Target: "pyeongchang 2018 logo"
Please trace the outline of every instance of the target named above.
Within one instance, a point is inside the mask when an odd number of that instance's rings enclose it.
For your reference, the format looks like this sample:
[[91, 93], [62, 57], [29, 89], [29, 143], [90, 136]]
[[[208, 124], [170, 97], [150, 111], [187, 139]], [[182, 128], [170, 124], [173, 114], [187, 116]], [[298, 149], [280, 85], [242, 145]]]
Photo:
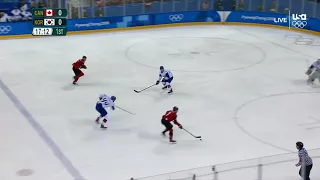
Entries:
[[292, 27], [296, 28], [300, 28], [302, 29], [306, 27], [308, 23], [307, 22], [307, 15], [305, 14], [290, 14], [290, 11], [289, 14], [289, 18], [274, 18], [274, 23], [288, 23], [289, 30]]

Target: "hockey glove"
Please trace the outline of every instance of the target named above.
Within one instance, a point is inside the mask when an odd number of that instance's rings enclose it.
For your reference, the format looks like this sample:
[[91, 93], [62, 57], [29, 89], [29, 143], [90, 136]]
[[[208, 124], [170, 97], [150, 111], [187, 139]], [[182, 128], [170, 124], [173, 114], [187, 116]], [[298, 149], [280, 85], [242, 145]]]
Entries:
[[183, 126], [181, 125], [178, 126], [180, 127], [178, 128], [183, 129]]
[[159, 81], [160, 80], [156, 81], [156, 85], [157, 85], [161, 82]]
[[166, 79], [162, 79], [161, 83], [162, 82], [167, 82], [167, 80]]

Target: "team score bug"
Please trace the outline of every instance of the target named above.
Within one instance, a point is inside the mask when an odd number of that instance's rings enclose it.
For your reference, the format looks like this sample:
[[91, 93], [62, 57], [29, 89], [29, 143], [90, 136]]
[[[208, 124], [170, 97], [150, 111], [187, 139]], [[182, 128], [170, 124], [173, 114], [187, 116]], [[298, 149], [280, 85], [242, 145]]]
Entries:
[[42, 19], [33, 19], [33, 25], [36, 26], [44, 26], [44, 20]]

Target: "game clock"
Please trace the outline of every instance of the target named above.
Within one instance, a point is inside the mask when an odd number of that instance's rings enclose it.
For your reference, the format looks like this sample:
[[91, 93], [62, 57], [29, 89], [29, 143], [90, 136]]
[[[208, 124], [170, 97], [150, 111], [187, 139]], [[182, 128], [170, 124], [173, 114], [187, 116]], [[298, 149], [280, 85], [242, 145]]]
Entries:
[[48, 36], [52, 35], [53, 29], [54, 28], [33, 28], [33, 30], [32, 35], [35, 36]]
[[44, 28], [34, 27], [33, 30], [32, 35], [35, 36], [65, 36], [67, 32], [67, 28], [63, 27], [57, 28]]

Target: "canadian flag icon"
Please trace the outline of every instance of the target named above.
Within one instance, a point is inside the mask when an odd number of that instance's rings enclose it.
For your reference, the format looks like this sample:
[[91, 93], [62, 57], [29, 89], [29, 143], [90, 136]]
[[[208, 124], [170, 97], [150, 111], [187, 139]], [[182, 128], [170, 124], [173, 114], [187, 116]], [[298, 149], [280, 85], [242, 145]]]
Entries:
[[55, 19], [44, 19], [44, 25], [47, 26], [54, 26], [55, 24]]
[[54, 11], [51, 9], [45, 9], [44, 11], [44, 15], [47, 16], [54, 16]]

